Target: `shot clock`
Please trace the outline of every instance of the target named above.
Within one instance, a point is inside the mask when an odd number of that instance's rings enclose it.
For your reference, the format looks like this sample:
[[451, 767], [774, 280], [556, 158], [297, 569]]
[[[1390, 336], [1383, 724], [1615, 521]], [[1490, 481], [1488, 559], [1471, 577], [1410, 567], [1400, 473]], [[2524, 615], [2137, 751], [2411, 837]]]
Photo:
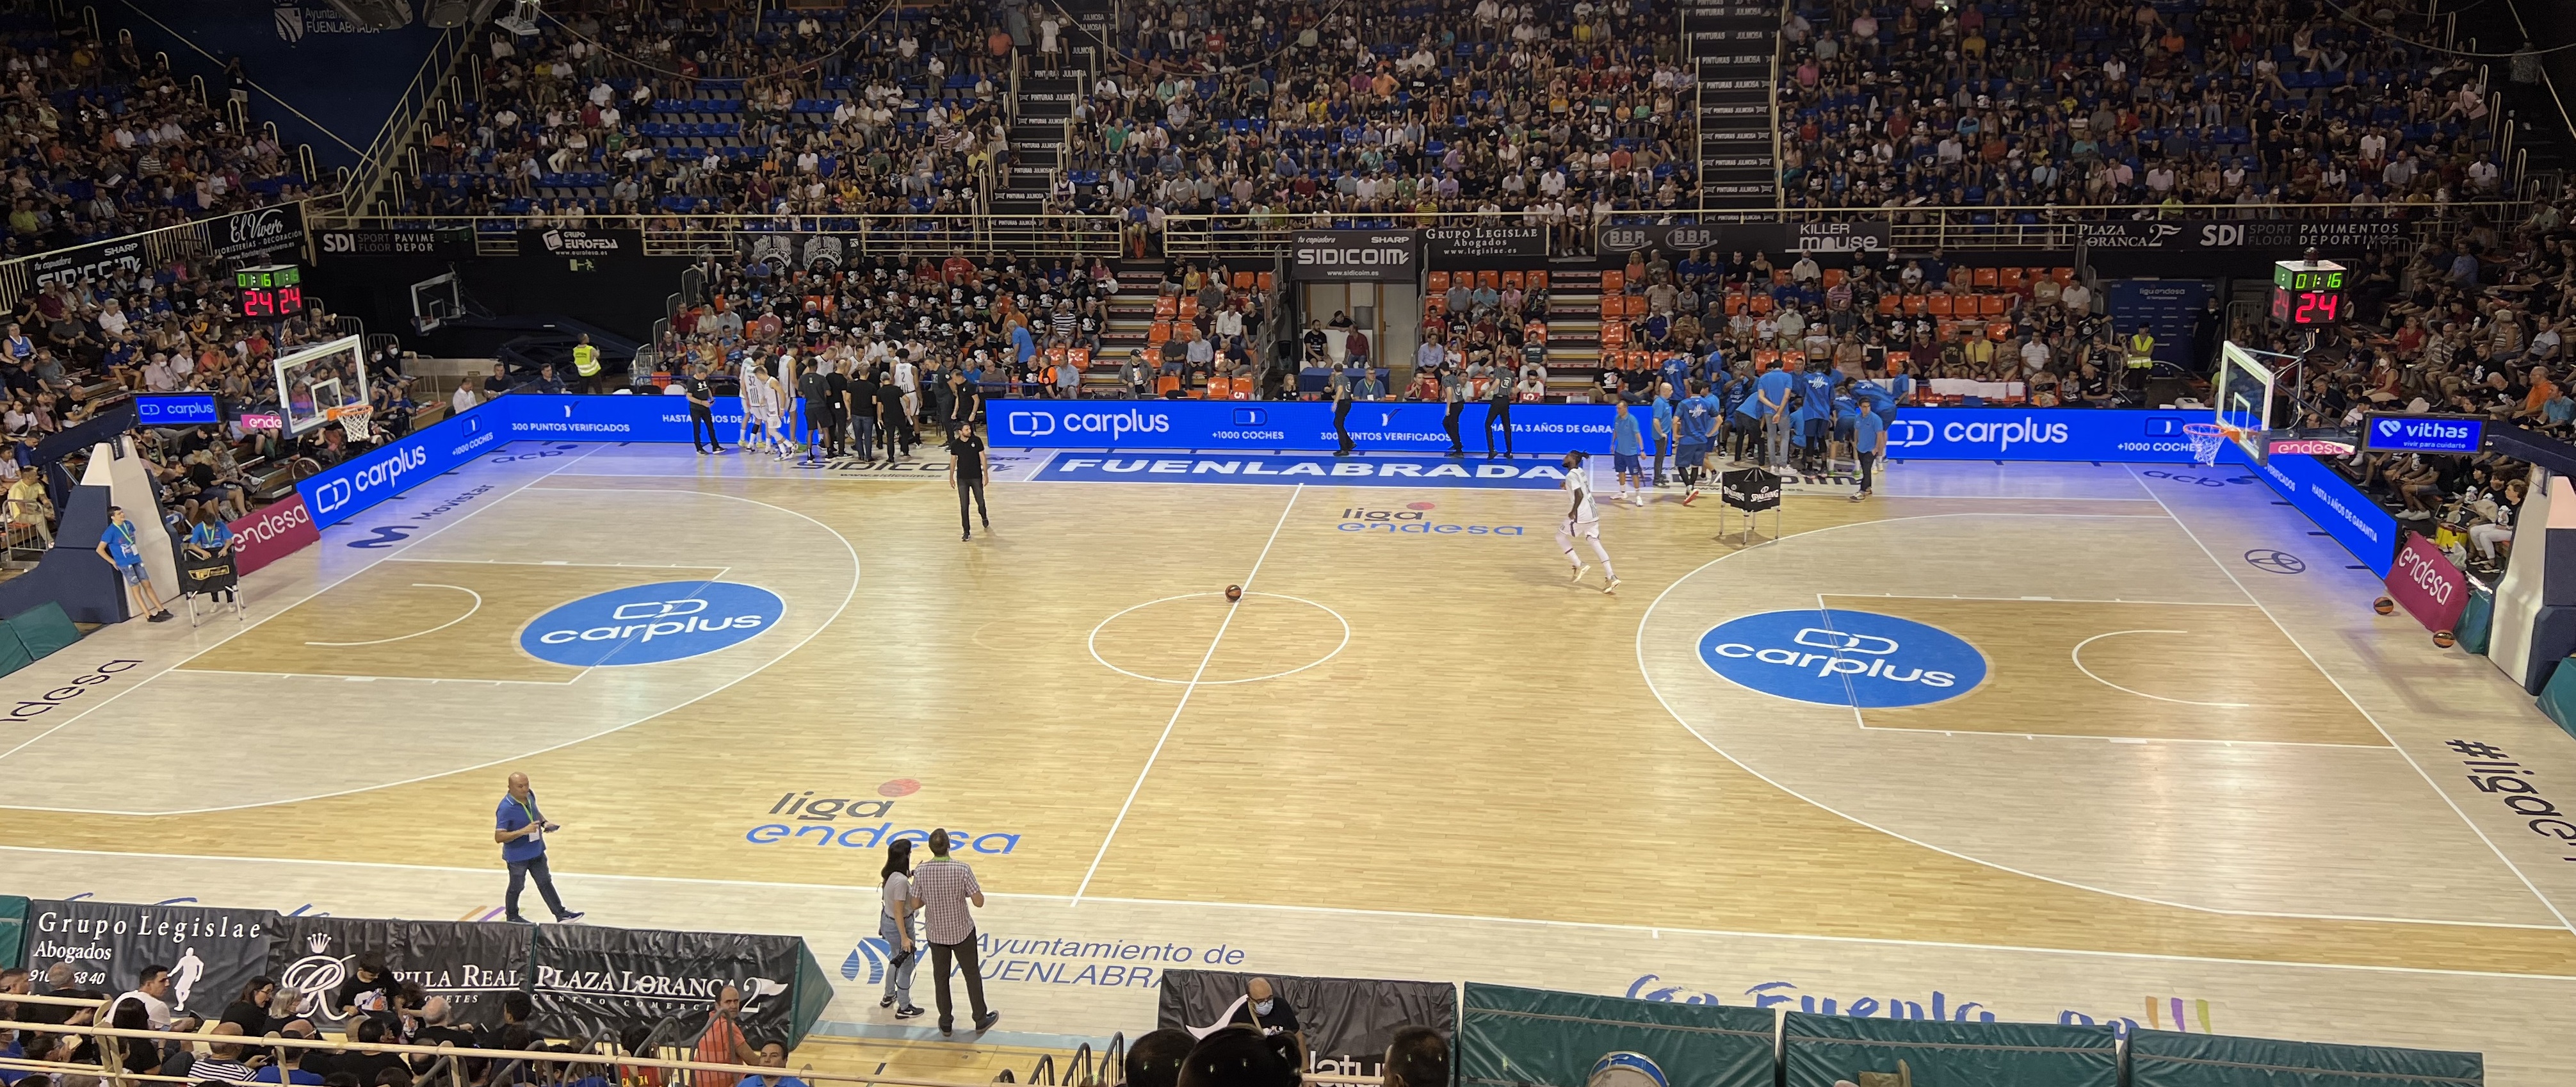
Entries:
[[236, 285], [240, 293], [241, 315], [245, 318], [280, 319], [299, 313], [305, 308], [300, 285], [300, 267], [289, 264], [242, 268], [235, 273]]
[[2270, 301], [2270, 317], [2277, 323], [2297, 327], [2325, 326], [2340, 323], [2347, 318], [2348, 300], [2346, 292], [2348, 271], [2342, 266], [2329, 260], [2276, 261]]

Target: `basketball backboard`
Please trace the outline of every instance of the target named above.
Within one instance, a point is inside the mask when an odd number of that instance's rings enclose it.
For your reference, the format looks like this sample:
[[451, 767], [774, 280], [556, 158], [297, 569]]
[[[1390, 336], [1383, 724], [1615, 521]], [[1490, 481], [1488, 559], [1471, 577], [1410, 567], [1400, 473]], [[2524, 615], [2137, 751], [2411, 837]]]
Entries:
[[2222, 345], [2220, 366], [2212, 386], [2215, 421], [2229, 427], [2248, 456], [2258, 464], [2269, 455], [2262, 436], [2272, 418], [2276, 378], [2273, 370], [2232, 340]]

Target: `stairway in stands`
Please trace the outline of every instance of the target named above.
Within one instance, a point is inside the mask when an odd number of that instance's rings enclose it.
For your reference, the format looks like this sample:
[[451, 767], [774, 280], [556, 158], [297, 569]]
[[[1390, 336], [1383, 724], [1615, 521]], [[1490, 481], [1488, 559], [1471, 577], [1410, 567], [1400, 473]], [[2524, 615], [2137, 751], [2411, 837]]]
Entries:
[[1698, 155], [1704, 208], [1763, 209], [1778, 207], [1776, 148], [1773, 126], [1773, 81], [1782, 19], [1779, 7], [1686, 0], [1679, 12], [1685, 47], [1700, 84], [1698, 99]]
[[1551, 394], [1588, 396], [1601, 364], [1601, 303], [1602, 275], [1598, 269], [1553, 269], [1549, 271], [1549, 310], [1544, 316], [1547, 326], [1549, 384]]
[[[1061, 172], [1073, 165], [1065, 158], [1071, 120], [1093, 72], [1102, 68], [1112, 0], [1071, 0], [1061, 6], [1076, 24], [1060, 33], [1067, 47], [1061, 60], [1048, 61], [1043, 54], [1031, 54], [1031, 66], [1019, 80], [1010, 135], [1012, 166], [1001, 190], [994, 195], [992, 207], [996, 216], [1025, 217], [1041, 214], [1048, 191]], [[1041, 13], [1033, 8], [1030, 16], [1033, 24]], [[1037, 66], [1046, 63], [1061, 64], [1053, 68]]]

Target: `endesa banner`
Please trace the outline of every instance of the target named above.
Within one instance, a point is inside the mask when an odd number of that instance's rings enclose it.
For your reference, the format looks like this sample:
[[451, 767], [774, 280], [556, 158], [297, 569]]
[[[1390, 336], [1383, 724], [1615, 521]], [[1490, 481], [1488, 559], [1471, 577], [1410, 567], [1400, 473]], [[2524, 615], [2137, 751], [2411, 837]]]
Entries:
[[2394, 517], [2327, 465], [2308, 455], [2283, 454], [2270, 457], [2255, 473], [2377, 575], [2390, 580], [2400, 527]]
[[246, 575], [320, 540], [319, 532], [300, 494], [289, 496], [227, 524], [241, 542], [235, 556], [235, 575]]
[[2419, 533], [2406, 532], [2404, 542], [2383, 580], [2390, 596], [2428, 629], [2436, 632], [2455, 630], [2471, 594], [2465, 574], [2436, 546]]

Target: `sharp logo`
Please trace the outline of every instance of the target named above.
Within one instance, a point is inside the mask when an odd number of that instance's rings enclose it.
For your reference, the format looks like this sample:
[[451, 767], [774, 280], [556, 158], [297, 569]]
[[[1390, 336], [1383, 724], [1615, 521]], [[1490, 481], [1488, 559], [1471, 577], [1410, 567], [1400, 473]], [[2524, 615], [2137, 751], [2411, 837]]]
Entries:
[[1005, 419], [1005, 432], [1018, 437], [1043, 437], [1059, 433], [1108, 435], [1113, 441], [1131, 434], [1169, 433], [1171, 426], [1170, 417], [1146, 414], [1133, 409], [1121, 412], [1070, 412], [1012, 411]]

